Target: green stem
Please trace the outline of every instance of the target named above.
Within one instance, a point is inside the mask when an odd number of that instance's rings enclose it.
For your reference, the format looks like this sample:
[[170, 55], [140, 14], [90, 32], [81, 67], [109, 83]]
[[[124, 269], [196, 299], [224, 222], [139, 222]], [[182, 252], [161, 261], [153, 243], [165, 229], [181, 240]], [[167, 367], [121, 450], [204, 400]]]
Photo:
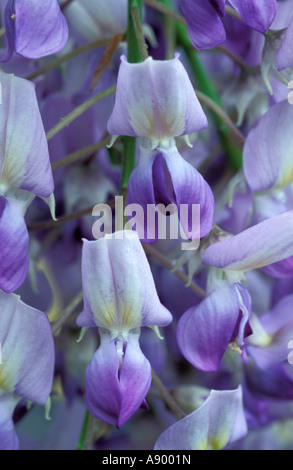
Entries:
[[123, 153], [124, 157], [123, 160], [122, 177], [121, 186], [121, 190], [127, 190], [129, 178], [135, 166], [136, 162], [136, 138], [130, 137], [124, 137], [122, 138], [123, 142]]
[[80, 436], [76, 449], [80, 451], [80, 450], [84, 450], [85, 441], [86, 441], [88, 427], [90, 422], [90, 414], [88, 410], [86, 410], [82, 428]]
[[[140, 20], [142, 17], [142, 0], [128, 0], [128, 24], [126, 38], [127, 36], [128, 56], [127, 54], [128, 62], [133, 63], [138, 63], [142, 61], [142, 56], [139, 43], [136, 32], [137, 26], [134, 22], [133, 13], [133, 8], [138, 9]], [[123, 159], [122, 176], [121, 188], [124, 192], [127, 190], [129, 178], [135, 166], [136, 160], [136, 138], [127, 136], [123, 137], [124, 151]]]
[[136, 33], [135, 25], [133, 20], [132, 9], [134, 8], [138, 8], [141, 20], [142, 16], [142, 0], [128, 0], [128, 24], [126, 38], [127, 36], [128, 56], [128, 62], [133, 63], [137, 63], [142, 61], [142, 58]]
[[[218, 105], [221, 107], [221, 101], [214, 84], [210, 78], [199, 58], [197, 53], [192, 46], [185, 26], [181, 23], [177, 22], [176, 25], [178, 39], [179, 43], [183, 48], [188, 59], [194, 75], [195, 80], [200, 90]], [[232, 140], [231, 133], [218, 114], [212, 113], [213, 118], [218, 130], [219, 136], [222, 144], [226, 152], [228, 162], [234, 171], [238, 171], [242, 166], [242, 152], [238, 145]], [[158, 0], [171, 9], [174, 9], [173, 3], [169, 0]]]
[[[201, 91], [213, 101], [221, 108], [221, 101], [213, 83], [202, 64], [196, 52], [190, 48], [190, 44], [185, 43], [185, 37], [183, 42], [183, 38], [181, 33], [179, 39], [183, 47], [188, 58], [194, 74], [195, 79]], [[216, 113], [212, 111], [212, 117], [217, 128], [219, 137], [223, 147], [225, 150], [228, 162], [231, 168], [236, 172], [242, 167], [242, 149], [240, 149], [238, 144], [235, 143], [231, 136], [231, 132], [220, 116]]]
[[95, 418], [91, 415], [90, 415], [88, 424], [87, 431], [84, 444], [83, 450], [87, 451], [91, 451], [93, 446], [94, 435], [95, 427]]
[[139, 48], [141, 57], [143, 61], [147, 59], [148, 57], [148, 53], [147, 46], [144, 39], [141, 22], [141, 13], [138, 7], [137, 6], [133, 7], [132, 7], [131, 11], [132, 19]]

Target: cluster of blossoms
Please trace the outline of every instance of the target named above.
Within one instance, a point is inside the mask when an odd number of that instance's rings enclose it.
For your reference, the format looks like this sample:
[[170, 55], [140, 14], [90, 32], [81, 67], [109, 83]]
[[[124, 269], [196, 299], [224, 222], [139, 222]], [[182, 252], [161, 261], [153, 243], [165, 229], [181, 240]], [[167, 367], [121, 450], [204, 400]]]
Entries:
[[[1, 0], [0, 97], [0, 450], [105, 449], [203, 450], [292, 449], [293, 409], [293, 312], [293, 158], [293, 107], [287, 94], [293, 75], [293, 0], [145, 0]], [[182, 239], [194, 242], [183, 252]], [[122, 206], [117, 204], [117, 196], [123, 197]]]

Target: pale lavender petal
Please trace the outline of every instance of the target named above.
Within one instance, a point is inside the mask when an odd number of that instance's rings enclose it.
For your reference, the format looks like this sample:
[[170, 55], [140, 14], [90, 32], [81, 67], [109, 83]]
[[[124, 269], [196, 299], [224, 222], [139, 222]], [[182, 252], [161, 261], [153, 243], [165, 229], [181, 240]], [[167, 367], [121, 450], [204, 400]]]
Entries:
[[291, 257], [270, 265], [263, 268], [263, 271], [270, 276], [279, 279], [285, 279], [292, 278], [293, 276], [293, 256], [291, 256]]
[[18, 296], [12, 294], [8, 295], [0, 291], [0, 308], [1, 312], [0, 321], [0, 342], [2, 346], [2, 364], [0, 370], [0, 389], [8, 393], [12, 393], [26, 399], [41, 405], [45, 404], [50, 394], [52, 385], [54, 366], [54, 344], [50, 324], [45, 314], [23, 303]]
[[224, 2], [215, 1], [189, 0], [182, 0], [181, 5], [182, 12], [186, 20], [190, 39], [195, 48], [199, 50], [211, 49], [221, 44], [225, 41], [226, 37], [225, 29], [219, 16], [223, 16], [225, 11], [224, 6]]
[[15, 0], [15, 47], [18, 54], [31, 59], [36, 59], [53, 54], [63, 49], [68, 39], [68, 27], [57, 0], [42, 1], [36, 0]]
[[[143, 218], [138, 217], [135, 229], [143, 243], [154, 243], [158, 238], [158, 229], [156, 225], [149, 228], [149, 235], [148, 232], [148, 211], [147, 209], [148, 205], [156, 206], [155, 191], [153, 180], [153, 168], [157, 153], [141, 148], [140, 151], [140, 157], [139, 162], [131, 174], [128, 183], [127, 206], [134, 204], [141, 206], [143, 213]], [[132, 214], [128, 215], [132, 218]], [[153, 218], [150, 220], [158, 220]]]
[[10, 187], [25, 189], [39, 196], [47, 198], [53, 193], [54, 185], [49, 156], [47, 141], [40, 114], [34, 85], [28, 81], [0, 71], [0, 79], [2, 86], [2, 103], [0, 107], [0, 135], [1, 139], [0, 152], [0, 186], [5, 190]]
[[118, 422], [118, 428], [122, 427], [141, 406], [145, 406], [144, 400], [147, 394], [151, 384], [151, 367], [149, 362], [141, 351], [138, 342], [138, 336], [130, 333], [120, 373], [120, 383], [122, 395], [122, 400], [121, 409]]
[[247, 424], [243, 407], [243, 399], [242, 388], [240, 385], [238, 389], [230, 391], [219, 391], [211, 390], [211, 397], [210, 419], [209, 434], [209, 440], [212, 445], [212, 448], [217, 449], [225, 448], [223, 447], [242, 438], [247, 434], [248, 430]]
[[128, 63], [123, 56], [118, 77], [116, 100], [114, 109], [108, 123], [108, 131], [113, 135], [123, 135], [144, 137], [156, 142], [167, 140], [173, 137], [193, 133], [208, 127], [207, 119], [197, 98], [187, 73], [177, 55], [174, 59], [163, 61], [154, 60], [150, 57], [142, 63], [134, 64]]
[[201, 370], [212, 372], [217, 371], [221, 360], [230, 342], [234, 341], [237, 327], [239, 327], [240, 309], [238, 296], [235, 287], [225, 283], [223, 283], [202, 301], [199, 305], [188, 310], [180, 319], [177, 330], [177, 339], [180, 350], [186, 359], [195, 367]]
[[277, 0], [229, 0], [229, 2], [232, 6], [239, 14], [241, 18], [247, 25], [256, 30], [262, 33], [264, 33], [268, 30], [272, 23], [276, 15], [277, 11]]
[[267, 400], [269, 398], [277, 399], [278, 401], [283, 400], [288, 400], [292, 401], [293, 397], [293, 382], [292, 375], [287, 368], [287, 370], [282, 363], [268, 369], [261, 369], [250, 362], [250, 363], [247, 369], [246, 378], [246, 382], [249, 389], [258, 399], [263, 399]]
[[266, 369], [286, 361], [288, 357], [288, 344], [293, 338], [293, 327], [292, 310], [293, 296], [291, 295], [285, 297], [269, 312], [258, 319], [263, 330], [263, 334], [258, 335], [256, 334], [251, 337], [248, 345], [247, 350], [259, 367]]
[[[167, 150], [159, 148], [154, 151], [142, 149], [139, 163], [130, 176], [128, 192], [127, 205], [136, 204], [141, 206], [143, 210], [142, 224], [136, 229], [145, 243], [151, 243], [158, 239], [158, 221], [155, 206], [161, 204], [166, 207], [170, 204], [174, 204], [178, 209], [178, 215], [187, 239], [198, 239], [208, 234], [212, 230], [214, 211], [214, 200], [212, 192], [209, 186], [197, 170], [182, 158], [175, 146]], [[193, 214], [192, 205], [200, 205], [200, 223]], [[185, 206], [184, 210], [181, 206]]]
[[276, 65], [278, 70], [280, 71], [286, 68], [291, 67], [293, 66], [293, 55], [292, 51], [293, 35], [293, 18], [292, 18], [289, 25], [282, 42], [280, 47], [276, 55]]
[[209, 265], [229, 270], [241, 272], [257, 269], [284, 259], [293, 256], [293, 243], [292, 239], [293, 227], [293, 211], [289, 211], [266, 220], [246, 230], [235, 236], [212, 245], [206, 250], [203, 259], [203, 264]]
[[0, 196], [0, 288], [6, 292], [10, 293], [18, 289], [23, 283], [28, 273], [29, 263], [28, 253], [29, 237], [23, 214], [24, 213], [23, 202], [11, 199], [8, 200]]
[[[200, 205], [200, 238], [206, 236], [211, 230], [213, 225], [214, 211], [214, 198], [210, 187], [198, 171], [181, 157], [176, 148], [163, 154], [170, 176], [175, 200], [172, 201], [178, 206], [180, 220], [186, 234], [192, 233], [191, 239], [198, 238], [198, 226], [193, 223], [191, 210], [192, 204], [196, 204]], [[180, 205], [187, 204], [189, 208], [189, 216], [187, 221], [181, 216]]]
[[166, 430], [158, 439], [155, 445], [155, 450], [219, 450], [224, 448], [230, 443], [240, 439], [245, 436], [248, 430], [243, 408], [242, 390], [241, 385], [238, 389], [230, 391], [218, 391], [212, 390], [208, 398], [202, 406], [192, 413], [176, 423]]
[[109, 342], [103, 341], [86, 370], [86, 404], [91, 414], [98, 419], [112, 425], [117, 425], [118, 419], [120, 412], [122, 400], [122, 395], [118, 377], [119, 363], [119, 359], [114, 341]]
[[127, 4], [127, 0], [74, 0], [65, 10], [65, 15], [68, 20], [69, 24], [82, 38], [86, 38], [90, 42], [92, 42], [107, 37], [111, 37], [119, 33], [123, 33], [127, 27], [127, 17], [128, 11]]
[[291, 128], [291, 124], [293, 120], [293, 107], [285, 100], [271, 108], [261, 119], [258, 124], [249, 134], [246, 140], [243, 157], [245, 177], [251, 190], [255, 192], [265, 190], [272, 188], [284, 188], [293, 182], [293, 162], [290, 151], [293, 144], [293, 134]]
[[110, 337], [102, 337], [102, 342], [92, 361], [87, 369], [86, 376], [86, 400], [88, 408], [92, 415], [101, 420], [119, 428], [123, 426], [136, 411], [143, 405], [145, 397], [151, 384], [151, 368], [149, 363], [139, 348], [138, 339], [138, 335], [134, 335], [130, 334], [128, 343], [124, 346], [124, 353], [121, 367], [115, 341], [110, 341]]
[[106, 236], [101, 240], [91, 242], [84, 240], [82, 263], [83, 284], [84, 292], [84, 312], [79, 315], [77, 322], [79, 326], [96, 326], [103, 327], [113, 332], [128, 331], [137, 327], [151, 325], [165, 326], [171, 322], [172, 318], [170, 313], [159, 301], [149, 264], [141, 244], [136, 233], [131, 231], [114, 233], [113, 238]]

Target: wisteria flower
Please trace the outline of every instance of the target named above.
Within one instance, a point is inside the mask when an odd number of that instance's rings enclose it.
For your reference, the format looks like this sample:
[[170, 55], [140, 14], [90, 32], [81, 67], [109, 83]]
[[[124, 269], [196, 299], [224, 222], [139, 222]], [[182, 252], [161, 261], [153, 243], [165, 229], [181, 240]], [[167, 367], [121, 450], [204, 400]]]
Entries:
[[186, 359], [197, 368], [206, 371], [217, 371], [227, 347], [242, 354], [246, 339], [252, 332], [249, 322], [251, 311], [251, 300], [247, 289], [240, 283], [244, 278], [246, 272], [269, 265], [293, 255], [292, 231], [293, 213], [290, 211], [267, 220], [248, 229], [235, 236], [216, 243], [207, 248], [203, 257], [203, 264], [213, 266], [222, 270], [211, 271], [207, 295], [199, 305], [186, 311], [179, 321], [177, 333], [177, 338], [180, 349]]
[[292, 132], [291, 125], [293, 118], [293, 107], [285, 100], [269, 109], [266, 114], [262, 117], [256, 127], [250, 131], [245, 144], [243, 157], [244, 161], [244, 171], [247, 182], [251, 191], [255, 192], [267, 190], [282, 190], [293, 182], [293, 165], [290, 153], [290, 149], [292, 145]]
[[[189, 207], [193, 204], [199, 204], [201, 208], [201, 216], [200, 237], [205, 236], [212, 228], [214, 209], [214, 199], [209, 186], [199, 172], [182, 158], [177, 149], [174, 138], [200, 131], [207, 127], [207, 120], [199, 103], [187, 73], [179, 59], [177, 54], [175, 59], [167, 61], [155, 61], [150, 58], [139, 64], [129, 64], [123, 56], [119, 72], [116, 100], [113, 112], [108, 124], [108, 130], [113, 135], [124, 135], [138, 137], [141, 149], [141, 155], [136, 168], [130, 176], [127, 204], [139, 204], [147, 214], [147, 205], [164, 204], [168, 206], [172, 202], [179, 210], [181, 204], [185, 204]], [[191, 239], [198, 238], [198, 229], [192, 234], [190, 215], [183, 228], [185, 232]], [[145, 242], [150, 241], [146, 233]]]
[[171, 314], [161, 304], [157, 295], [151, 271], [137, 234], [131, 231], [116, 233], [94, 242], [84, 241], [82, 266], [84, 297], [84, 310], [77, 319], [77, 324], [82, 327], [98, 327], [101, 338], [101, 344], [87, 369], [86, 376], [86, 400], [89, 411], [97, 418], [108, 423], [121, 427], [143, 403], [151, 382], [151, 370], [149, 362], [141, 352], [138, 341], [139, 337], [139, 329], [144, 326], [167, 326], [172, 320]]
[[[222, 19], [226, 13], [225, 8], [226, 4], [226, 0], [181, 0], [181, 8], [187, 22], [188, 30], [191, 41], [196, 49], [200, 50], [207, 49], [211, 49], [225, 42], [226, 38], [226, 34]], [[277, 0], [229, 0], [229, 2], [247, 25], [256, 30], [262, 33], [266, 32], [272, 23], [276, 14], [277, 8]]]
[[9, 293], [14, 291], [23, 283], [28, 271], [28, 234], [24, 219], [24, 215], [28, 206], [36, 195], [48, 200], [49, 204], [53, 204], [53, 195], [54, 183], [50, 164], [47, 141], [38, 107], [34, 85], [22, 79], [0, 72], [0, 78], [2, 86], [3, 101], [0, 107], [0, 132], [2, 136], [1, 143], [0, 166], [0, 257], [1, 261], [0, 268], [0, 288]]
[[198, 369], [210, 372], [217, 371], [223, 356], [227, 349], [234, 351], [242, 355], [246, 337], [251, 334], [251, 330], [249, 322], [251, 307], [251, 300], [249, 294], [245, 288], [239, 283], [232, 285], [224, 281], [217, 285], [198, 306], [192, 308], [185, 312], [178, 323], [177, 334], [177, 339], [179, 347], [183, 355], [192, 365]]
[[1, 309], [0, 324], [0, 341], [2, 353], [2, 361], [0, 368], [0, 450], [17, 450], [19, 446], [18, 438], [15, 432], [12, 417], [16, 405], [22, 398], [41, 405], [45, 405], [51, 392], [54, 367], [54, 347], [50, 324], [45, 314], [23, 303], [17, 295], [3, 293], [0, 289], [0, 305]]
[[242, 395], [242, 389], [240, 386], [238, 389], [230, 391], [220, 391], [212, 390], [209, 396], [202, 406], [192, 413], [179, 421], [162, 433], [155, 445], [155, 450], [220, 450], [224, 448], [229, 444], [242, 438], [247, 434], [247, 424], [243, 408]]
[[4, 19], [6, 31], [6, 40], [7, 44], [6, 48], [0, 57], [0, 61], [4, 62], [10, 59], [14, 51], [21, 56], [31, 59], [35, 59], [47, 56], [55, 53], [63, 49], [68, 39], [68, 29], [66, 21], [60, 9], [58, 0], [48, 0], [44, 1], [34, 0], [8, 0], [5, 7], [4, 14]]

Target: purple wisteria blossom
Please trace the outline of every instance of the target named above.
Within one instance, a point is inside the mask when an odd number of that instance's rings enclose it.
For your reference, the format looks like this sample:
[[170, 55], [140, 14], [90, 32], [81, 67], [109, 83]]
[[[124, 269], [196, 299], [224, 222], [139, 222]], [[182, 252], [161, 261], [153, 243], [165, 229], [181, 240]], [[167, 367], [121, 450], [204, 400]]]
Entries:
[[204, 403], [195, 411], [176, 423], [165, 431], [158, 439], [155, 445], [155, 450], [220, 450], [224, 448], [229, 444], [242, 438], [247, 434], [247, 424], [243, 409], [242, 396], [242, 390], [240, 386], [237, 390], [227, 391], [218, 391], [212, 390], [209, 396]]
[[245, 272], [263, 267], [277, 262], [292, 256], [293, 252], [292, 234], [293, 232], [293, 211], [289, 211], [266, 220], [246, 230], [235, 236], [214, 244], [207, 249], [204, 255], [203, 263], [209, 265], [224, 269], [229, 279], [241, 279]]
[[[226, 13], [225, 8], [226, 4], [226, 0], [181, 0], [181, 8], [186, 20], [191, 41], [198, 50], [211, 49], [223, 43], [226, 39], [226, 34], [222, 19]], [[241, 17], [242, 21], [252, 28], [262, 33], [266, 32], [273, 22], [277, 9], [277, 4], [276, 0], [229, 0], [229, 3]]]
[[281, 299], [279, 303], [269, 312], [263, 315], [259, 318], [253, 317], [252, 322], [254, 333], [249, 339], [247, 348], [250, 356], [252, 356], [256, 364], [260, 367], [266, 369], [285, 362], [288, 356], [288, 345], [292, 338], [293, 329], [292, 308], [292, 303], [293, 297], [290, 295]]
[[[293, 450], [293, 166], [292, 161], [293, 85], [293, 0], [0, 0], [0, 450], [98, 450], [102, 465], [127, 464], [133, 468], [140, 459], [129, 451], [146, 450], [147, 465], [194, 464], [194, 450]], [[117, 451], [128, 451], [129, 457], [121, 457]]]
[[87, 369], [86, 376], [86, 400], [89, 411], [97, 418], [110, 424], [122, 427], [144, 402], [147, 393], [151, 383], [151, 367], [148, 361], [141, 351], [139, 345], [140, 328], [144, 326], [166, 326], [173, 320], [167, 309], [161, 304], [157, 295], [151, 271], [137, 234], [131, 231], [116, 233], [94, 242], [84, 240], [82, 264], [84, 299], [84, 310], [77, 319], [77, 324], [82, 327], [99, 327], [101, 342], [100, 346]]
[[291, 43], [292, 45], [293, 23], [293, 6], [291, 1], [278, 2], [278, 8], [276, 17], [271, 27], [272, 31], [280, 31], [280, 35], [277, 38], [277, 43], [280, 42], [276, 55], [275, 59], [275, 63], [278, 71], [281, 71], [289, 67], [293, 67], [293, 57]]
[[[6, 48], [0, 57], [0, 61], [4, 62], [10, 59], [14, 51], [21, 56], [31, 59], [35, 59], [47, 56], [55, 53], [63, 49], [68, 39], [68, 29], [66, 21], [60, 9], [58, 0], [48, 0], [44, 1], [34, 0], [9, 0], [6, 2], [2, 0], [1, 5], [4, 16], [6, 32]], [[4, 3], [7, 3], [4, 10]]]
[[[293, 117], [293, 107], [286, 101], [282, 101], [269, 109], [267, 113], [261, 118], [258, 124], [249, 134], [246, 141], [243, 155], [244, 161], [244, 173], [250, 189], [254, 192], [272, 189], [282, 190], [293, 182], [293, 164], [289, 149], [291, 148], [293, 139], [291, 125]], [[274, 139], [277, 134], [278, 140]]]
[[224, 274], [220, 271], [211, 270], [209, 283], [208, 294], [202, 302], [184, 313], [179, 322], [177, 333], [177, 338], [180, 349], [186, 359], [199, 369], [210, 372], [218, 370], [223, 355], [228, 348], [242, 354], [246, 342], [245, 338], [252, 333], [249, 321], [251, 313], [251, 301], [248, 290], [240, 283], [245, 277], [246, 272], [272, 264], [293, 255], [292, 233], [293, 227], [293, 213], [290, 211], [274, 217], [248, 229], [237, 235], [214, 244], [207, 248], [203, 257], [203, 263], [224, 270]]
[[21, 398], [45, 406], [51, 392], [54, 367], [54, 347], [50, 324], [45, 314], [24, 304], [19, 297], [13, 294], [8, 295], [0, 291], [0, 305], [1, 309], [0, 324], [1, 363], [0, 370], [0, 450], [17, 450], [19, 446], [18, 438], [15, 432], [12, 417], [15, 408]]
[[38, 107], [34, 85], [24, 80], [0, 71], [0, 78], [2, 86], [3, 101], [0, 107], [0, 130], [1, 136], [0, 177], [0, 288], [8, 293], [15, 291], [23, 282], [28, 272], [28, 249], [29, 237], [24, 219], [24, 215], [28, 207], [36, 195], [46, 199], [53, 209], [53, 193], [54, 185], [49, 158], [47, 141]]
[[[193, 204], [199, 204], [201, 209], [201, 217], [200, 236], [204, 237], [212, 228], [214, 208], [214, 199], [209, 186], [197, 170], [182, 158], [176, 147], [175, 137], [183, 136], [197, 132], [207, 127], [207, 120], [194, 91], [188, 75], [179, 59], [177, 54], [173, 60], [165, 61], [155, 61], [150, 58], [139, 64], [129, 64], [123, 56], [119, 72], [115, 106], [108, 124], [108, 130], [113, 135], [123, 135], [139, 137], [140, 153], [140, 158], [137, 166], [130, 176], [127, 204], [139, 204], [147, 214], [147, 205], [165, 204], [163, 205], [175, 204], [178, 208], [180, 217], [180, 205], [185, 204], [189, 206]], [[191, 239], [198, 238], [198, 227], [192, 233], [191, 213], [183, 228], [185, 232]], [[145, 242], [150, 241], [145, 233]]]
[[179, 322], [177, 330], [177, 338], [180, 349], [185, 358], [198, 369], [209, 372], [213, 372], [218, 370], [222, 358], [227, 349], [234, 351], [242, 355], [245, 342], [245, 338], [252, 333], [249, 322], [251, 307], [251, 300], [249, 294], [245, 288], [238, 283], [231, 285], [224, 280], [215, 287], [199, 305], [190, 309], [184, 313]]

